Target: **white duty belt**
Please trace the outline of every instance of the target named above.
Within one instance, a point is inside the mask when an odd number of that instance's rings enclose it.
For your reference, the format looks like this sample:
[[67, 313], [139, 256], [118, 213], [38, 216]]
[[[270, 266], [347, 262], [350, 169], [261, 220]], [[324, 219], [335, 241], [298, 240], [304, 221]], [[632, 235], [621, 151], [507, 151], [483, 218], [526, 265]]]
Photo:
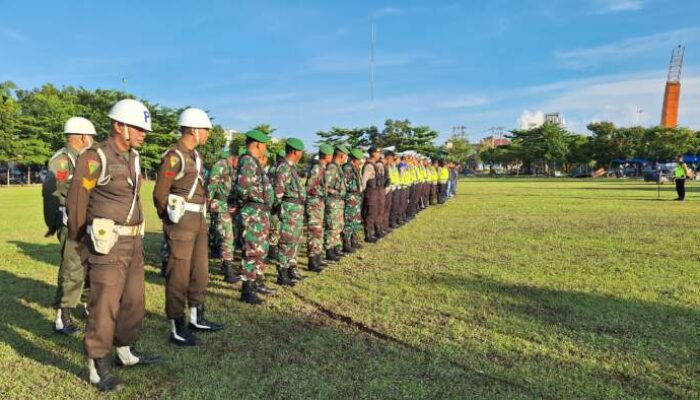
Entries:
[[[141, 225], [127, 226], [119, 225], [115, 225], [114, 227], [119, 236], [123, 236], [134, 237], [142, 234], [144, 226], [144, 224], [139, 224]], [[87, 233], [91, 235], [92, 229], [92, 225], [87, 225]]]
[[206, 211], [206, 205], [204, 204], [200, 204], [185, 202], [185, 211], [187, 211], [204, 214]]

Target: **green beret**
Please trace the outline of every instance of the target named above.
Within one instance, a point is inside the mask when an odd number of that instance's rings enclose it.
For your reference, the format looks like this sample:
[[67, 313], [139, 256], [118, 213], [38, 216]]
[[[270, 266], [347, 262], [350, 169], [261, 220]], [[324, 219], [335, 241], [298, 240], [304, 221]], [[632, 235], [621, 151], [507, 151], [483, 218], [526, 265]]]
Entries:
[[290, 138], [286, 140], [286, 145], [296, 150], [304, 151], [304, 146], [303, 142], [299, 139], [295, 138]]
[[357, 149], [353, 149], [350, 153], [350, 156], [354, 158], [359, 160], [364, 158], [364, 154], [362, 151], [362, 150], [355, 148]]
[[280, 149], [276, 154], [278, 158], [285, 158], [286, 156], [286, 154], [285, 149]]
[[262, 132], [258, 130], [251, 130], [246, 133], [246, 137], [261, 143], [266, 143], [270, 141], [271, 139], [270, 137], [266, 135]]
[[345, 154], [349, 154], [349, 150], [345, 146], [341, 144], [342, 145], [337, 145], [336, 148], [339, 151]]
[[323, 155], [332, 155], [333, 153], [333, 147], [329, 145], [324, 143], [319, 146], [319, 153]]
[[247, 153], [247, 149], [244, 147], [240, 147], [238, 150], [238, 156], [242, 156], [246, 154]]
[[219, 154], [219, 157], [222, 158], [228, 158], [231, 154], [230, 150], [228, 148], [223, 148]]

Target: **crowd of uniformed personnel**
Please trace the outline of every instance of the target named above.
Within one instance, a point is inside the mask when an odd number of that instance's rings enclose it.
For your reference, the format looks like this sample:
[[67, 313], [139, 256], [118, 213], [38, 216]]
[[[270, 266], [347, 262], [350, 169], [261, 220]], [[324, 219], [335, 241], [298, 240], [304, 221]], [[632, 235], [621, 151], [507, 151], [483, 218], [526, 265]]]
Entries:
[[[241, 281], [241, 301], [251, 304], [263, 304], [260, 294], [271, 294], [276, 290], [265, 284], [265, 261], [277, 266], [277, 285], [292, 286], [305, 279], [299, 269], [299, 254], [305, 230], [309, 271], [317, 273], [362, 247], [361, 242], [374, 243], [407, 222], [428, 206], [443, 203], [456, 192], [457, 166], [410, 151], [399, 153], [373, 146], [367, 150], [323, 143], [304, 174], [298, 168], [306, 147], [298, 138], [287, 138], [284, 149], [274, 156], [268, 153], [269, 136], [257, 130], [247, 131], [245, 146], [234, 152], [225, 149], [207, 174], [197, 147], [206, 143], [212, 125], [208, 115], [200, 109], [188, 108], [179, 117], [180, 137], [163, 155], [153, 194], [153, 202], [163, 225], [164, 236], [162, 273], [165, 277], [165, 312], [170, 322], [169, 340], [176, 345], [191, 346], [200, 342], [193, 332], [219, 331], [224, 327], [205, 318], [205, 298], [209, 277], [209, 230], [213, 224], [224, 281], [234, 284]], [[149, 110], [137, 100], [128, 99], [117, 102], [109, 112], [111, 134], [104, 142], [93, 144], [94, 126], [84, 118], [74, 117], [65, 122], [66, 146], [52, 157], [43, 191], [47, 237], [56, 234], [62, 247], [56, 294], [54, 332], [70, 335], [78, 332], [70, 313], [83, 301], [87, 318], [84, 345], [88, 360], [89, 382], [103, 391], [118, 390], [123, 386], [112, 372], [110, 355], [116, 346], [115, 365], [124, 366], [156, 364], [161, 358], [141, 352], [135, 348], [145, 313], [144, 254], [144, 215], [140, 193], [142, 178], [138, 151], [152, 125]], [[240, 263], [234, 260], [240, 250]]]

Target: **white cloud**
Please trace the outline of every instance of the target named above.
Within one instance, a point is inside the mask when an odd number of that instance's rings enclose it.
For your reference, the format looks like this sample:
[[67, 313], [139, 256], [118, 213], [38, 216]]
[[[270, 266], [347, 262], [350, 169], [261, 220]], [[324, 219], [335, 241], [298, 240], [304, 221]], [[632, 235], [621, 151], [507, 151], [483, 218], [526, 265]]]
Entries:
[[661, 49], [669, 49], [681, 42], [686, 43], [696, 42], [700, 32], [700, 27], [682, 29], [640, 37], [630, 38], [615, 42], [599, 46], [569, 50], [559, 50], [554, 52], [555, 58], [563, 67], [577, 69], [586, 68], [598, 66], [606, 62], [629, 58], [629, 57], [651, 52]]
[[644, 0], [597, 0], [595, 4], [597, 11], [597, 13], [602, 14], [641, 10], [645, 7], [647, 2]]

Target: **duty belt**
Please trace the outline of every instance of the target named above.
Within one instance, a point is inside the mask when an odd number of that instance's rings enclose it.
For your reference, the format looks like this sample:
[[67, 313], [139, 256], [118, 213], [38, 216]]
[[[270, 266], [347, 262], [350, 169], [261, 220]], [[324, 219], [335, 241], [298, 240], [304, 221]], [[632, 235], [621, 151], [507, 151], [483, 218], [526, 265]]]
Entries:
[[304, 204], [304, 200], [301, 198], [297, 198], [284, 196], [282, 199], [283, 202], [291, 203], [293, 204], [302, 205]]
[[[140, 235], [142, 228], [142, 224], [138, 225], [130, 226], [116, 225], [114, 227], [116, 231], [119, 236], [125, 236], [134, 237]], [[91, 235], [92, 229], [92, 225], [87, 225], [87, 233]]]
[[188, 211], [198, 213], [205, 213], [206, 208], [206, 204], [187, 203], [186, 201], [185, 206], [185, 211]]

